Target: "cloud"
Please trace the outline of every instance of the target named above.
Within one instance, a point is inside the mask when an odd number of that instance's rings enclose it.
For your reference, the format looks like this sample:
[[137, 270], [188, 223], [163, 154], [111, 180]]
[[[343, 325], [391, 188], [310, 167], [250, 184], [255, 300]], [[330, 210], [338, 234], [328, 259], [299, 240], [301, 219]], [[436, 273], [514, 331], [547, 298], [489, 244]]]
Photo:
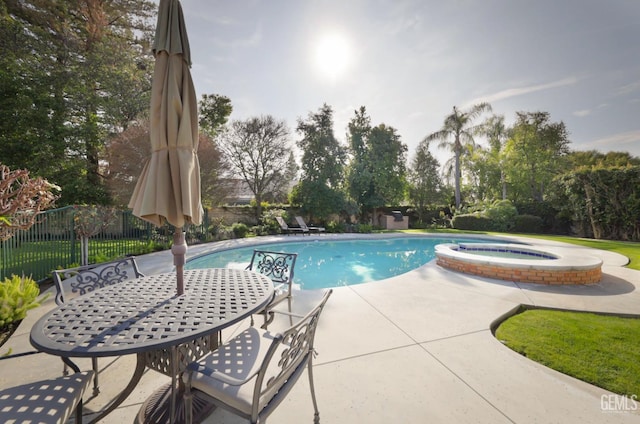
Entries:
[[621, 96], [628, 95], [636, 91], [640, 91], [640, 81], [637, 81], [632, 83], [624, 85], [616, 90], [616, 94]]
[[589, 143], [589, 145], [598, 146], [604, 146], [617, 145], [615, 146], [631, 145], [635, 148], [640, 142], [640, 130], [635, 130], [622, 133], [614, 134], [607, 137], [601, 138], [593, 141]]
[[483, 102], [491, 103], [513, 97], [520, 96], [536, 92], [564, 86], [572, 85], [578, 82], [578, 78], [574, 77], [569, 77], [559, 80], [544, 84], [513, 88], [506, 89], [493, 94], [491, 94], [477, 98], [469, 102], [467, 106]]
[[579, 117], [583, 117], [587, 116], [591, 114], [591, 110], [589, 109], [585, 109], [581, 110], [578, 110], [573, 112], [573, 115]]

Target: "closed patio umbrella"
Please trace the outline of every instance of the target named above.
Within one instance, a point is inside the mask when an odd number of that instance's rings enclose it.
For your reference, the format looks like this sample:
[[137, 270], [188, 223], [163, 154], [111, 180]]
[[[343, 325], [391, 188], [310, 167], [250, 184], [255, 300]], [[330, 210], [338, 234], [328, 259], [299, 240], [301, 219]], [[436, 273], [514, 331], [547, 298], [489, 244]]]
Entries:
[[158, 18], [154, 43], [155, 65], [152, 84], [150, 124], [151, 155], [142, 172], [129, 203], [135, 215], [158, 226], [167, 222], [176, 227], [172, 249], [177, 277], [177, 294], [183, 294], [183, 268], [187, 249], [182, 228], [189, 223], [200, 225], [202, 218], [199, 163], [197, 155], [198, 143], [198, 124], [196, 95], [190, 72], [191, 61], [189, 44], [181, 6], [178, 0], [160, 0]]

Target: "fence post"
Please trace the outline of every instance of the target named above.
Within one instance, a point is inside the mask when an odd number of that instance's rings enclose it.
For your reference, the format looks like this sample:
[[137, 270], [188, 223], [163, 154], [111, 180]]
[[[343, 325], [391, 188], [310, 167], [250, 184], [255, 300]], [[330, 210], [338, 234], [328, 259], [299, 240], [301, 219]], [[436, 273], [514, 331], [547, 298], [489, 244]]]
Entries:
[[71, 249], [71, 253], [70, 260], [71, 258], [71, 263], [79, 263], [77, 259], [76, 252], [76, 235], [74, 221], [75, 223], [75, 209], [72, 209], [74, 212], [71, 213], [70, 225], [71, 235], [70, 243]]

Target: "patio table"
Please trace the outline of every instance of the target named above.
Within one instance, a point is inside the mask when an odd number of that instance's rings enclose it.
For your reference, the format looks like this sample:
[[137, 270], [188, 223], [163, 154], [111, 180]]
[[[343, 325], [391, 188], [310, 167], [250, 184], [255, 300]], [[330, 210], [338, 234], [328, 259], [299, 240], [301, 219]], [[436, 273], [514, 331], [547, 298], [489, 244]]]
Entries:
[[[158, 274], [125, 281], [76, 298], [45, 314], [33, 327], [30, 334], [31, 344], [38, 350], [58, 356], [74, 370], [79, 368], [69, 359], [120, 356], [130, 354], [137, 354], [136, 367], [128, 385], [93, 422], [99, 421], [112, 411], [126, 399], [138, 383], [147, 367], [173, 377], [170, 387], [161, 389], [162, 396], [150, 401], [165, 403], [161, 408], [156, 404], [142, 408], [153, 412], [152, 421], [168, 420], [172, 422], [179, 414], [176, 400], [182, 386], [181, 374], [187, 365], [217, 347], [219, 331], [262, 309], [272, 299], [274, 292], [272, 281], [263, 275], [245, 270], [213, 268], [184, 271], [185, 294], [176, 296], [176, 273]], [[199, 405], [205, 416], [209, 405]]]

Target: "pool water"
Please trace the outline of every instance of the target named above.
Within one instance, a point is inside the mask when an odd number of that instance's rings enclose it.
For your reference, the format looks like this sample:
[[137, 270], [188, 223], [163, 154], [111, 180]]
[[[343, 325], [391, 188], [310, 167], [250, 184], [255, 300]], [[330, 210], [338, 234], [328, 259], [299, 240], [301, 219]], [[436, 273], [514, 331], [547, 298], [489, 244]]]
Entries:
[[457, 243], [471, 240], [445, 238], [430, 238], [409, 237], [371, 240], [342, 240], [274, 243], [221, 251], [208, 254], [189, 260], [184, 269], [193, 269], [214, 267], [241, 268], [248, 266], [254, 249], [278, 251], [298, 254], [295, 267], [294, 285], [302, 289], [317, 289], [358, 284], [385, 279], [405, 273], [421, 266], [435, 258], [435, 245], [445, 243]]

